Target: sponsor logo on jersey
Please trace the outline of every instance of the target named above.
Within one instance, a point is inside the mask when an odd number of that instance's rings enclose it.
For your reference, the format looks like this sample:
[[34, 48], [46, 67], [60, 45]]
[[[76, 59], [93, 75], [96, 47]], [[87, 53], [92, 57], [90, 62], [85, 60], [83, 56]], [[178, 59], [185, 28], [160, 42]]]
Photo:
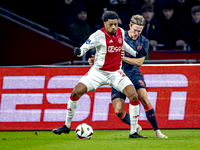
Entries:
[[122, 48], [121, 46], [117, 47], [113, 46], [109, 46], [108, 49], [109, 54], [110, 53], [119, 52], [123, 49]]

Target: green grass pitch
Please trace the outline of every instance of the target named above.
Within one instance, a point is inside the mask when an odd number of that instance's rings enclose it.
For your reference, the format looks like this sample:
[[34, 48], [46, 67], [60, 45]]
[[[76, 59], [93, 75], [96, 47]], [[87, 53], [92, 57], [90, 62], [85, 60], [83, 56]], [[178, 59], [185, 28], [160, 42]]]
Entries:
[[89, 140], [81, 140], [77, 138], [74, 131], [72, 131], [68, 134], [56, 135], [49, 131], [7, 131], [0, 131], [0, 150], [130, 150], [150, 150], [148, 149], [157, 150], [200, 150], [200, 129], [178, 129], [174, 130], [160, 130], [168, 136], [168, 139], [160, 139], [156, 138], [153, 130], [143, 130], [140, 134], [148, 137], [148, 139], [128, 139], [129, 134], [129, 130], [94, 130], [93, 137]]

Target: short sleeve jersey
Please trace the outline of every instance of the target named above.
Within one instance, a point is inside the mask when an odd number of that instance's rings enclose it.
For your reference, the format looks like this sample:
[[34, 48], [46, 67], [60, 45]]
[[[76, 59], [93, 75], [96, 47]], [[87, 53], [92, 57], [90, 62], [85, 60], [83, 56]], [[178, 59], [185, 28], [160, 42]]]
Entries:
[[[143, 36], [142, 35], [138, 36], [139, 37], [135, 40], [134, 40], [128, 35], [128, 31], [125, 31], [125, 42], [130, 45], [133, 49], [139, 51], [143, 48], [145, 50], [146, 54], [148, 53], [149, 45], [149, 40]], [[135, 74], [140, 74], [141, 76], [141, 72], [139, 70], [139, 66], [133, 65], [131, 65], [123, 61], [122, 64], [122, 68], [125, 73], [128, 77], [133, 76]], [[135, 58], [140, 58], [144, 56], [138, 55], [135, 57], [126, 52], [125, 55], [126, 57]]]

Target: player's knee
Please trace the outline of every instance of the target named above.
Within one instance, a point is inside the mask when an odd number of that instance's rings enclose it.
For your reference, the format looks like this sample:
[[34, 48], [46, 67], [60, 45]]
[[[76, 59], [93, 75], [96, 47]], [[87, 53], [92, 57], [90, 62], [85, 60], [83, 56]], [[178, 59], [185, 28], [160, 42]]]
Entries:
[[74, 89], [72, 92], [72, 96], [78, 98], [79, 98], [83, 95], [81, 91]]
[[78, 98], [79, 98], [84, 94], [87, 92], [87, 88], [84, 84], [80, 83], [78, 83], [75, 87], [72, 92], [72, 96]]
[[122, 117], [124, 112], [123, 111], [122, 109], [115, 109], [115, 113], [120, 119]]
[[139, 99], [143, 106], [145, 106], [149, 104], [150, 103], [148, 99], [144, 97], [140, 97]]
[[131, 95], [129, 99], [131, 101], [137, 101], [138, 99], [138, 95], [139, 94], [135, 93]]

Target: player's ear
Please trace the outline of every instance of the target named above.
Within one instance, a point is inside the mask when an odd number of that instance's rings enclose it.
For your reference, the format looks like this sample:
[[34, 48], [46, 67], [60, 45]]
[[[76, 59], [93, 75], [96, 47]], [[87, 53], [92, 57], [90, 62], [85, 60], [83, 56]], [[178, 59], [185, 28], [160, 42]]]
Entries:
[[104, 22], [104, 26], [106, 26], [106, 22]]

